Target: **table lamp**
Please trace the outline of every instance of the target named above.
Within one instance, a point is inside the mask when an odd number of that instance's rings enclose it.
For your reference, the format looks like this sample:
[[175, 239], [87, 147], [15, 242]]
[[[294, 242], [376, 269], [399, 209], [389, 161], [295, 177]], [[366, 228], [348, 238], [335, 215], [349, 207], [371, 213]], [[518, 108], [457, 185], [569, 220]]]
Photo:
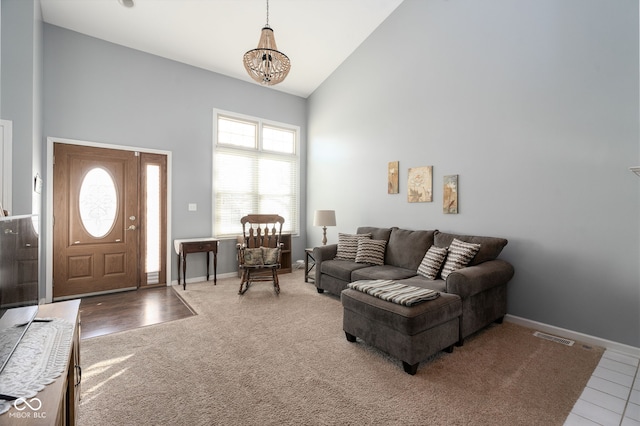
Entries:
[[336, 226], [335, 210], [316, 210], [315, 213], [313, 226], [323, 226], [323, 238], [322, 242], [325, 246], [327, 242], [326, 231], [327, 226]]

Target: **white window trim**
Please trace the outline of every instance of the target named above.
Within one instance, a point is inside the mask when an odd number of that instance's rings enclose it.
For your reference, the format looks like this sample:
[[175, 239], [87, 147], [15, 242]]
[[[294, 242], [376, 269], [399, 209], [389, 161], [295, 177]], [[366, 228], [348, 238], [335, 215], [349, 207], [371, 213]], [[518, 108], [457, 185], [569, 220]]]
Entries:
[[[295, 227], [290, 232], [292, 236], [299, 236], [300, 232], [300, 203], [301, 181], [300, 170], [301, 166], [300, 153], [300, 126], [270, 120], [257, 117], [214, 108], [212, 118], [212, 173], [211, 177], [212, 187], [212, 215], [211, 219], [213, 234], [217, 233], [215, 224], [216, 216], [216, 191], [215, 178], [216, 172], [215, 168], [217, 147], [218, 121], [219, 116], [246, 121], [253, 122], [258, 124], [258, 138], [262, 139], [262, 126], [270, 126], [295, 131], [296, 136], [295, 140], [294, 155], [296, 158], [296, 174], [297, 178], [296, 189], [296, 220]], [[218, 238], [225, 239], [231, 239], [236, 237], [222, 235]], [[278, 155], [277, 152], [266, 151], [270, 154]], [[238, 152], [244, 149], [240, 147], [237, 147]], [[223, 147], [231, 147], [227, 145]], [[240, 222], [240, 217], [237, 221]], [[288, 154], [281, 154], [285, 156]]]

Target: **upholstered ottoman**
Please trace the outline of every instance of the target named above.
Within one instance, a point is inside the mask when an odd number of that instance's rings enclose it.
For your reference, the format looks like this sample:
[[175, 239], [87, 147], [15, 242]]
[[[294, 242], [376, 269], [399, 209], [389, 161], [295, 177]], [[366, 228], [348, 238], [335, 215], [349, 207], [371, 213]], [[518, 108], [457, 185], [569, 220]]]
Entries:
[[343, 328], [348, 341], [355, 342], [357, 336], [369, 344], [401, 360], [405, 371], [409, 374], [414, 375], [420, 362], [441, 350], [453, 351], [453, 345], [460, 341], [460, 317], [462, 313], [462, 305], [460, 297], [452, 294], [442, 293], [435, 299], [408, 306], [384, 300], [357, 290], [347, 288], [340, 293], [344, 311]]

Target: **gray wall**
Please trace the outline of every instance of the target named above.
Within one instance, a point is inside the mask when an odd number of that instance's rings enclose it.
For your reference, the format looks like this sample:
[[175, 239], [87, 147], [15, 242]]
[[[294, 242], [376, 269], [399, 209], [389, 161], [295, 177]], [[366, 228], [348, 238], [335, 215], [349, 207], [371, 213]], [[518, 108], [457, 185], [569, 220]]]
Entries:
[[[212, 235], [212, 122], [215, 108], [301, 126], [302, 176], [304, 172], [306, 114], [306, 100], [301, 98], [238, 80], [106, 42], [45, 23], [44, 30], [44, 59], [45, 69], [44, 92], [44, 131], [46, 136], [171, 151], [173, 155], [172, 218], [172, 238], [186, 238]], [[218, 261], [219, 274], [237, 270], [235, 258], [235, 241], [222, 241]], [[205, 261], [189, 263], [188, 277], [205, 275]], [[303, 256], [305, 244], [303, 238], [293, 238], [294, 260]], [[187, 210], [188, 203], [197, 203], [198, 210], [192, 213]], [[306, 224], [303, 219], [300, 229], [305, 229]], [[175, 265], [175, 253], [170, 261]], [[178, 278], [174, 267], [173, 278]]]
[[[12, 121], [12, 196], [11, 215], [32, 214], [42, 215], [42, 194], [34, 192], [34, 177], [38, 174], [42, 177], [43, 158], [42, 139], [43, 89], [43, 25], [39, 1], [2, 0], [0, 4], [1, 13], [0, 26], [0, 118]], [[41, 300], [45, 293], [45, 264], [41, 262], [39, 276]], [[39, 257], [44, 260], [44, 245], [41, 240]], [[41, 220], [41, 230], [45, 221]]]
[[41, 195], [33, 192], [33, 180], [36, 173], [41, 175], [42, 109], [42, 82], [43, 78], [42, 55], [43, 43], [41, 10], [39, 2], [16, 0], [2, 0], [1, 4], [2, 11], [0, 24], [1, 40], [0, 103], [0, 118], [12, 121], [13, 139], [12, 214], [39, 214], [41, 207]]
[[[309, 99], [307, 210], [309, 245], [319, 245], [322, 231], [310, 225], [314, 209], [336, 209], [338, 227], [329, 228], [329, 241], [336, 242], [338, 232], [354, 232], [359, 225], [394, 226], [506, 237], [510, 240], [501, 257], [513, 263], [517, 272], [509, 287], [509, 314], [638, 347], [640, 343], [639, 210], [640, 179], [627, 169], [639, 162], [638, 1], [558, 0], [406, 0]], [[434, 203], [407, 203], [406, 181], [408, 167], [434, 165]], [[442, 176], [459, 174], [459, 215], [442, 214]], [[400, 195], [387, 195], [387, 162], [400, 161]]]

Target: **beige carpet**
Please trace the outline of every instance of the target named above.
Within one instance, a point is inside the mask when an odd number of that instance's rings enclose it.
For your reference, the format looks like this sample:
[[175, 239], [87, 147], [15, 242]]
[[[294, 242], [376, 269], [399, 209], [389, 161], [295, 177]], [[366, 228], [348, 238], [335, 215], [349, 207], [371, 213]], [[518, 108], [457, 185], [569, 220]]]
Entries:
[[415, 377], [404, 373], [400, 362], [360, 342], [348, 343], [342, 330], [342, 308], [338, 298], [317, 293], [313, 285], [304, 283], [302, 270], [281, 276], [281, 293], [276, 297], [269, 283], [257, 283], [243, 296], [237, 295], [239, 279], [220, 279], [215, 287], [212, 282], [188, 284], [186, 291], [176, 290], [200, 314], [190, 318], [89, 339], [82, 342], [82, 396], [79, 425], [335, 425], [562, 425], [602, 355], [603, 348], [588, 348], [579, 343], [569, 347], [532, 336], [532, 330], [508, 323], [493, 325], [468, 339], [451, 354], [442, 353], [421, 364]]

